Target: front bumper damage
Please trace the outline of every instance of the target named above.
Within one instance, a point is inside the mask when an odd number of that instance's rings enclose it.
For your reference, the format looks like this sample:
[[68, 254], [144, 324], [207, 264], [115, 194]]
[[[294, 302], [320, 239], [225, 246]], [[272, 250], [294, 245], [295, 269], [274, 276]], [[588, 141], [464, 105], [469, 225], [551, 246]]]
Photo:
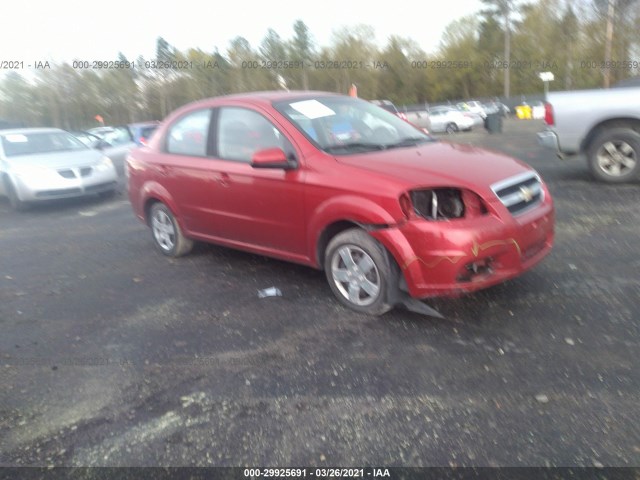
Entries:
[[499, 202], [493, 206], [498, 215], [490, 214], [471, 219], [463, 219], [446, 222], [437, 222], [420, 219], [409, 221], [404, 224], [371, 232], [389, 251], [399, 265], [409, 294], [415, 299], [421, 299], [438, 296], [457, 296], [489, 287], [513, 278], [532, 268], [550, 252], [554, 238], [554, 212], [552, 200], [548, 196], [535, 208], [517, 216], [512, 216]]

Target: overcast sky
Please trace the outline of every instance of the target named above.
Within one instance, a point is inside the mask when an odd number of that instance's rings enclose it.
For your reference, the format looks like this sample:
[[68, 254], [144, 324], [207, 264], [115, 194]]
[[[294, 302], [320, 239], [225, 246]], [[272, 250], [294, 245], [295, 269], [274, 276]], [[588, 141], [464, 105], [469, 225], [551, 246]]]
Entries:
[[141, 54], [148, 58], [153, 57], [157, 38], [161, 36], [179, 50], [197, 47], [210, 53], [216, 46], [224, 55], [231, 39], [239, 35], [244, 36], [255, 49], [259, 46], [268, 28], [272, 28], [285, 40], [292, 38], [294, 20], [301, 19], [306, 23], [316, 43], [322, 47], [330, 43], [332, 31], [340, 27], [361, 24], [372, 26], [375, 30], [377, 44], [383, 46], [390, 35], [398, 35], [412, 39], [428, 53], [435, 51], [445, 27], [453, 20], [480, 11], [480, 0], [444, 0], [437, 2], [350, 0], [243, 1], [239, 0], [218, 1], [186, 0], [164, 2], [143, 0], [108, 0], [100, 2], [69, 0], [11, 0], [5, 7], [0, 29], [0, 60], [25, 61], [116, 60], [118, 52], [123, 52], [131, 61]]

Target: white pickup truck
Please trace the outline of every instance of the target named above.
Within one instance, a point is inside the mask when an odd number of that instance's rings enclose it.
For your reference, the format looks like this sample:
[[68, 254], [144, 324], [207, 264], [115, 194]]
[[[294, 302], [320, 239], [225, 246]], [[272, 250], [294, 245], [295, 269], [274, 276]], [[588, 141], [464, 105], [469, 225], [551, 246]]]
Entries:
[[545, 105], [545, 122], [549, 127], [537, 135], [539, 143], [556, 151], [561, 158], [571, 155], [585, 153], [592, 174], [599, 180], [614, 183], [619, 183], [640, 179], [640, 87], [633, 87], [548, 93]]

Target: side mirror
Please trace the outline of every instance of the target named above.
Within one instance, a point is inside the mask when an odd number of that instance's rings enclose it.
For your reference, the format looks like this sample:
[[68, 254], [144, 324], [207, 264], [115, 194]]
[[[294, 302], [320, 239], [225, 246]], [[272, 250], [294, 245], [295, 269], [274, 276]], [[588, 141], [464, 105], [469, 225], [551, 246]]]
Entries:
[[297, 164], [294, 160], [289, 160], [283, 150], [279, 148], [269, 148], [256, 151], [253, 155], [251, 161], [251, 166], [254, 168], [262, 168], [283, 169], [287, 170], [296, 168]]

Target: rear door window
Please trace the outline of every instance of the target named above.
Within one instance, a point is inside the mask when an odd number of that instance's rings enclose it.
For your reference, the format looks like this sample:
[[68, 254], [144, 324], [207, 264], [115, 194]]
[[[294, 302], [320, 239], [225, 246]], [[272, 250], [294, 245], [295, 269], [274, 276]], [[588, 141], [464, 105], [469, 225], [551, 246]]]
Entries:
[[208, 135], [211, 117], [211, 109], [204, 109], [192, 112], [177, 120], [170, 128], [168, 133], [166, 149], [168, 153], [193, 156], [206, 156], [207, 152], [207, 147]]

